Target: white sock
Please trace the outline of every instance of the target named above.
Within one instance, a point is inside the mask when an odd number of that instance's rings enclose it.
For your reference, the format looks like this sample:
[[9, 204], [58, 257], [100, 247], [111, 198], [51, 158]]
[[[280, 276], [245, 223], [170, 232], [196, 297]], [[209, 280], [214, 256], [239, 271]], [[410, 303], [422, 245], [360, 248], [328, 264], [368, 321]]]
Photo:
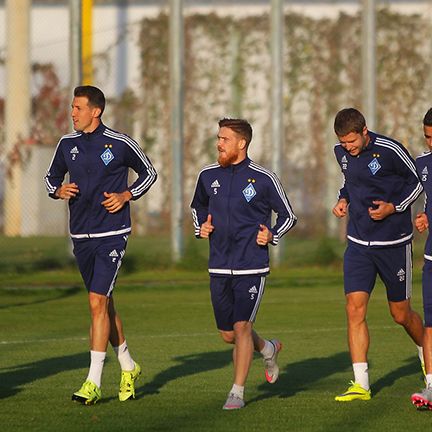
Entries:
[[269, 341], [268, 340], [264, 340], [265, 344], [263, 349], [259, 352], [263, 355], [263, 357], [267, 359], [273, 356], [275, 349], [274, 345]]
[[244, 398], [244, 386], [240, 386], [235, 384], [233, 384], [233, 386], [230, 392], [231, 393], [232, 393], [238, 397], [242, 399]]
[[135, 364], [131, 356], [127, 346], [126, 339], [121, 345], [117, 347], [113, 347], [114, 350], [116, 354], [122, 370], [125, 371], [130, 371], [134, 370], [135, 366]]
[[424, 364], [424, 361], [423, 350], [422, 346], [420, 346], [416, 345], [418, 350], [418, 356], [422, 365]]
[[106, 352], [90, 351], [91, 359], [90, 366], [88, 374], [87, 379], [93, 382], [96, 386], [101, 387], [101, 380], [104, 363], [106, 356]]
[[432, 374], [426, 374], [425, 378], [426, 380], [426, 387], [432, 387]]
[[353, 363], [354, 377], [354, 381], [366, 390], [370, 389], [369, 381], [368, 368], [368, 363], [366, 362], [363, 362], [359, 363]]

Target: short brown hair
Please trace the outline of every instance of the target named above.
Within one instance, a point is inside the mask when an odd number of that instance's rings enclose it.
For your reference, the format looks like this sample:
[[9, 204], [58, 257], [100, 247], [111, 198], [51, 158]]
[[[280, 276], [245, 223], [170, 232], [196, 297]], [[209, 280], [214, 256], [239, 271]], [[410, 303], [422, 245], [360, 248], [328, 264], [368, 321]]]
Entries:
[[252, 128], [248, 121], [242, 119], [228, 118], [224, 118], [219, 120], [218, 124], [220, 128], [225, 127], [229, 128], [240, 135], [246, 142], [246, 146], [248, 146], [252, 139]]
[[432, 126], [432, 108], [430, 108], [426, 113], [423, 120], [423, 124], [426, 126]]
[[365, 118], [361, 112], [354, 108], [346, 108], [339, 111], [335, 117], [334, 126], [334, 130], [337, 136], [343, 136], [347, 135], [352, 132], [357, 133], [361, 133], [366, 125]]

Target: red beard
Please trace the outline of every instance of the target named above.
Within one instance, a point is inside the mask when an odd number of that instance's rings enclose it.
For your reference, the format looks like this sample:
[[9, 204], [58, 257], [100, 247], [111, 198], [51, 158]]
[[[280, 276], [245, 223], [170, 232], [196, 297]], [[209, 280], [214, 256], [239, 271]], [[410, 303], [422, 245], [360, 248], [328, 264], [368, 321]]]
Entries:
[[228, 155], [225, 153], [219, 153], [218, 162], [221, 166], [225, 168], [231, 165], [237, 160], [238, 156], [239, 155], [235, 154]]

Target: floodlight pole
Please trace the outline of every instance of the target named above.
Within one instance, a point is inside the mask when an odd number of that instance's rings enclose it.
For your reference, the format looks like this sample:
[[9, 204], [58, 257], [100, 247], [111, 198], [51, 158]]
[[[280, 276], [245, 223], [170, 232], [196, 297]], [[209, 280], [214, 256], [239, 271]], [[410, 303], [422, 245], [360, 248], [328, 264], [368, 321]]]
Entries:
[[[280, 179], [282, 175], [282, 168], [283, 134], [284, 129], [283, 124], [283, 37], [284, 25], [283, 0], [272, 0], [271, 5], [271, 109], [271, 125], [272, 147], [272, 169]], [[279, 265], [283, 255], [282, 242], [280, 242], [277, 247], [272, 248], [272, 257], [274, 264]]]
[[183, 67], [184, 61], [183, 57], [184, 47], [183, 12], [183, 0], [170, 0], [169, 37], [169, 67], [170, 89], [170, 137], [172, 149], [171, 192], [171, 239], [172, 257], [174, 262], [178, 262], [183, 256], [183, 172], [183, 104], [184, 100], [183, 91]]
[[374, 131], [376, 124], [376, 21], [376, 15], [375, 0], [362, 0], [362, 89], [363, 111], [369, 128]]

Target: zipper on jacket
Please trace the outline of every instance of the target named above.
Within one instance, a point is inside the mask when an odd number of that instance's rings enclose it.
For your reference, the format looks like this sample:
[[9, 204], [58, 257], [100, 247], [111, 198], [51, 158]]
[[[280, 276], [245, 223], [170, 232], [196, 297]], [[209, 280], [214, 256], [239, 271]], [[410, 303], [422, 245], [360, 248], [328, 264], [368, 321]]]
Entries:
[[228, 220], [228, 230], [229, 234], [228, 243], [228, 256], [230, 257], [229, 266], [232, 275], [232, 269], [233, 267], [231, 249], [232, 251], [232, 243], [233, 241], [231, 233], [231, 220], [230, 222], [231, 216], [231, 193], [232, 185], [234, 177], [234, 168], [232, 165], [230, 168], [230, 179], [228, 193], [228, 204], [227, 208]]

